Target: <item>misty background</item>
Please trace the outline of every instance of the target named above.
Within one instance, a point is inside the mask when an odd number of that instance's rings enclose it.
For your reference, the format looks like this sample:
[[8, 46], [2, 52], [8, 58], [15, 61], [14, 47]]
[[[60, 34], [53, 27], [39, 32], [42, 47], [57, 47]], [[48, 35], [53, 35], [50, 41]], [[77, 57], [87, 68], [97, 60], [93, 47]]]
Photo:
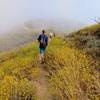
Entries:
[[[33, 37], [33, 33], [37, 33], [41, 32], [42, 29], [46, 29], [49, 33], [51, 31], [56, 33], [63, 34], [67, 34], [73, 31], [75, 31], [88, 25], [94, 24], [95, 22], [95, 18], [100, 16], [100, 8], [99, 3], [100, 5], [100, 0], [0, 0], [0, 49], [5, 50], [6, 48], [10, 48], [14, 46], [19, 46], [19, 44], [23, 44], [29, 42], [27, 41], [32, 41]], [[6, 37], [5, 35], [6, 32]]]
[[89, 24], [93, 24], [94, 22], [94, 18], [100, 16], [100, 8], [99, 3], [100, 5], [100, 0], [0, 0], [0, 33], [4, 32], [2, 31], [7, 31], [11, 29], [17, 25], [18, 27], [18, 25], [30, 20], [40, 19], [47, 20], [53, 19], [54, 20], [59, 21], [59, 20], [67, 22], [65, 21], [69, 20], [73, 22], [75, 21], [78, 25], [78, 23], [83, 25], [83, 24], [87, 25]]

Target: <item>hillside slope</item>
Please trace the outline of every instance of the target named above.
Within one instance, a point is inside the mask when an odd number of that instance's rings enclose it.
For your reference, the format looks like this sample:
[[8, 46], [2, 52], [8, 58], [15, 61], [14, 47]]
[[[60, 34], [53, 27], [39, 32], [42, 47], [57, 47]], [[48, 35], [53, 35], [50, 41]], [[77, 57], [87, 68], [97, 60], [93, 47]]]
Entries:
[[0, 99], [3, 100], [19, 100], [17, 99], [24, 100], [74, 100], [99, 100], [100, 98], [100, 85], [99, 74], [95, 69], [95, 64], [94, 66], [92, 62], [93, 62], [91, 58], [87, 56], [84, 52], [70, 48], [68, 46], [65, 41], [64, 41], [60, 38], [53, 38], [48, 47], [46, 53], [46, 60], [45, 64], [41, 65], [38, 60], [38, 44], [36, 43], [29, 44], [29, 45], [23, 48], [16, 51], [9, 52], [5, 54], [1, 54], [0, 57]]
[[15, 31], [17, 32], [7, 33], [9, 34], [0, 35], [0, 52], [7, 51], [15, 48], [20, 47], [24, 45], [28, 44], [28, 43], [33, 41], [36, 40], [38, 34], [34, 34], [32, 31], [31, 33], [25, 30], [22, 30], [22, 33], [21, 31], [19, 32]]
[[67, 44], [68, 42], [69, 46], [73, 48], [74, 46], [74, 48], [84, 50], [87, 54], [92, 56], [93, 58], [94, 59], [99, 62], [100, 60], [100, 24], [95, 24], [97, 25], [93, 25], [80, 30], [76, 32], [69, 34], [71, 35], [66, 36]]

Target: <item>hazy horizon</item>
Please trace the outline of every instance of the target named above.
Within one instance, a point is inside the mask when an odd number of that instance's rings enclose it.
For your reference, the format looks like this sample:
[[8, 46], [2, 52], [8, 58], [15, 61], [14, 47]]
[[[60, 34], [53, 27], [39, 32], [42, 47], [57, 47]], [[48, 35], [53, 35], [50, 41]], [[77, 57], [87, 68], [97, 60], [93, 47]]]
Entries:
[[95, 23], [94, 21], [95, 17], [99, 17], [100, 15], [98, 12], [100, 12], [100, 5], [99, 7], [100, 1], [98, 0], [83, 0], [85, 1], [79, 0], [46, 0], [0, 0], [0, 33], [1, 33], [8, 30], [13, 29], [15, 26], [28, 21], [31, 20], [39, 19], [48, 20], [53, 19], [65, 21], [63, 20], [71, 20], [77, 22], [75, 23], [79, 23], [87, 25]]

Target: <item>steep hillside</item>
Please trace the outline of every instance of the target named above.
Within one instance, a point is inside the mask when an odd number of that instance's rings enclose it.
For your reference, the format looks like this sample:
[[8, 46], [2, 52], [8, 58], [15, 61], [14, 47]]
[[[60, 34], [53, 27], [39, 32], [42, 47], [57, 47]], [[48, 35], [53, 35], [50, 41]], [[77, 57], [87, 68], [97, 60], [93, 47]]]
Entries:
[[5, 54], [5, 53], [0, 55], [0, 99], [3, 100], [99, 100], [100, 98], [100, 85], [99, 74], [95, 69], [95, 65], [92, 64], [93, 60], [89, 57], [83, 52], [79, 50], [75, 50], [74, 48], [69, 48], [65, 41], [64, 41], [60, 38], [53, 38], [50, 43], [47, 49], [46, 54], [46, 59], [45, 63], [41, 65], [38, 60], [38, 44], [36, 43], [29, 44], [29, 45], [23, 48], [16, 51], [9, 52]]
[[78, 49], [84, 50], [87, 54], [91, 55], [95, 60], [96, 58], [96, 62], [97, 60], [100, 61], [100, 24], [96, 24], [96, 25], [91, 26], [80, 30], [71, 34], [67, 36], [66, 37], [67, 42], [69, 45], [69, 46], [73, 48], [74, 47]]

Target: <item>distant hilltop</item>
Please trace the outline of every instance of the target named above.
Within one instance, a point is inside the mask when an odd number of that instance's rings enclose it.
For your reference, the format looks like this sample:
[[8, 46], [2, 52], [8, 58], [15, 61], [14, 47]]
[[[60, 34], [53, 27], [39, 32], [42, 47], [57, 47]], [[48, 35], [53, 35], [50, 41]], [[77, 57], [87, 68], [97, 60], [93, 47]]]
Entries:
[[47, 30], [47, 32], [63, 33], [67, 33], [75, 31], [85, 26], [85, 25], [76, 21], [68, 20], [59, 20], [55, 19], [51, 20], [46, 20], [38, 19], [36, 20], [32, 20], [24, 23], [24, 27], [29, 28], [31, 28], [33, 31], [38, 32], [39, 32], [43, 29]]
[[[27, 21], [14, 26], [10, 29], [9, 30], [11, 31], [7, 31], [5, 28], [6, 32], [5, 33], [17, 32], [18, 33], [23, 32], [27, 32], [28, 30], [28, 34], [30, 32], [37, 32], [35, 33], [42, 31], [40, 30], [44, 29], [48, 32], [63, 33], [68, 33], [73, 32], [79, 29], [85, 27], [83, 26], [87, 26], [85, 24], [75, 21], [71, 20], [57, 19], [36, 19], [28, 21]], [[1, 31], [0, 33], [1, 35]]]
[[56, 33], [57, 35], [61, 35], [63, 36], [68, 33], [75, 31], [83, 27], [84, 27], [84, 25], [80, 23], [74, 21], [66, 20], [64, 21], [63, 19], [63, 21], [55, 19], [56, 20], [52, 19], [54, 20], [44, 20], [39, 19], [35, 20], [31, 20], [23, 23], [17, 26], [10, 31], [0, 36], [0, 52], [3, 51], [11, 49], [15, 47], [19, 47], [18, 46], [26, 44], [32, 41], [36, 40], [37, 36], [41, 31], [43, 29], [45, 29], [47, 33], [52, 32], [52, 33]]

